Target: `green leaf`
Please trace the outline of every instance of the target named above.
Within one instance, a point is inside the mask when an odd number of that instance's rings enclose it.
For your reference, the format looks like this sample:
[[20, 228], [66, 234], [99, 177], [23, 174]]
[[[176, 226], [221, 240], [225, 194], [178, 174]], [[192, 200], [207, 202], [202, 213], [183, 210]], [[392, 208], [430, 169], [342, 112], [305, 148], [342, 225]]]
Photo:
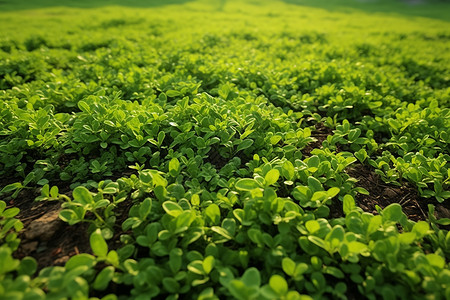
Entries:
[[320, 163], [320, 158], [316, 155], [315, 155], [311, 156], [311, 157], [307, 159], [307, 164], [309, 168], [316, 168], [316, 169], [318, 168]]
[[367, 234], [369, 235], [377, 231], [380, 227], [382, 223], [382, 217], [379, 215], [375, 215], [377, 216], [373, 216], [370, 220], [369, 225], [367, 229]]
[[235, 299], [242, 300], [253, 299], [250, 294], [248, 286], [246, 286], [246, 284], [240, 280], [239, 280], [233, 279], [235, 280], [231, 280], [228, 284], [227, 287], [229, 291]]
[[284, 257], [282, 261], [282, 268], [284, 272], [288, 275], [293, 276], [295, 270], [296, 264], [293, 260], [287, 257]]
[[0, 276], [7, 273], [15, 270], [19, 267], [20, 263], [19, 260], [13, 258], [11, 254], [11, 249], [6, 247], [0, 247]]
[[321, 248], [329, 252], [331, 251], [331, 250], [327, 242], [326, 242], [322, 239], [316, 236], [308, 236], [308, 240]]
[[367, 245], [364, 244], [360, 242], [356, 241], [352, 241], [347, 244], [348, 248], [348, 249], [350, 252], [358, 254], [367, 250], [368, 249]]
[[225, 229], [221, 227], [217, 226], [213, 226], [212, 225], [211, 230], [224, 237], [227, 239], [233, 239], [232, 235]]
[[50, 190], [50, 196], [53, 198], [58, 198], [59, 194], [59, 188], [57, 186], [53, 186]]
[[104, 290], [108, 287], [109, 283], [112, 279], [113, 278], [115, 269], [111, 266], [107, 266], [109, 267], [106, 267], [102, 270], [100, 272], [97, 276], [93, 284], [93, 288], [97, 290], [103, 291]]
[[360, 187], [355, 187], [353, 190], [358, 193], [361, 194], [366, 195], [370, 195], [370, 192], [365, 189], [366, 188]]
[[205, 210], [206, 221], [213, 225], [215, 225], [219, 224], [220, 220], [220, 210], [218, 206], [219, 205], [212, 203], [214, 204], [210, 204]]
[[279, 171], [275, 169], [271, 169], [265, 176], [265, 180], [266, 186], [272, 185], [273, 184], [277, 182], [280, 175], [280, 173]]
[[308, 178], [308, 186], [313, 192], [322, 191], [323, 191], [323, 187], [321, 183], [317, 178], [310, 176]]
[[364, 162], [367, 157], [368, 157], [367, 152], [364, 148], [361, 148], [360, 150], [354, 153], [355, 156], [361, 163]]
[[285, 295], [288, 291], [288, 287], [287, 283], [285, 279], [279, 275], [272, 275], [269, 281], [269, 285], [272, 289], [275, 292], [279, 295]]
[[21, 188], [23, 187], [22, 183], [18, 182], [10, 184], [9, 184], [4, 187], [0, 192], [0, 194], [9, 193], [16, 190]]
[[328, 198], [332, 198], [339, 194], [340, 190], [340, 189], [336, 187], [333, 187], [327, 190], [327, 196]]
[[165, 133], [164, 131], [160, 131], [158, 134], [157, 141], [158, 141], [158, 145], [161, 146], [165, 138]]
[[92, 250], [95, 255], [101, 258], [106, 258], [108, 252], [108, 248], [107, 244], [102, 235], [100, 229], [96, 229], [91, 235], [90, 238], [90, 242], [91, 248]]
[[214, 269], [215, 262], [215, 258], [212, 256], [207, 256], [203, 261], [202, 266], [203, 264], [203, 269], [207, 275], [208, 274], [212, 271], [213, 267]]
[[261, 281], [260, 273], [256, 268], [252, 267], [245, 271], [241, 279], [244, 284], [249, 287], [254, 286], [260, 287]]
[[180, 285], [174, 278], [170, 277], [165, 277], [162, 281], [163, 287], [170, 293], [175, 294], [179, 291], [180, 287]]
[[259, 291], [259, 297], [261, 297], [263, 299], [279, 299], [278, 294], [274, 291], [273, 290], [268, 284], [265, 284]]
[[105, 120], [104, 123], [105, 124], [109, 126], [114, 127], [116, 126], [115, 123], [110, 120]]
[[76, 268], [80, 266], [86, 266], [89, 268], [91, 268], [96, 264], [95, 257], [91, 255], [86, 253], [84, 253], [73, 256], [66, 262], [65, 267], [67, 270], [71, 270]]
[[423, 237], [427, 234], [430, 229], [430, 227], [428, 223], [424, 221], [418, 221], [413, 227], [412, 232], [416, 233], [419, 237]]
[[199, 149], [201, 149], [206, 148], [206, 144], [205, 140], [201, 137], [197, 137], [196, 140], [196, 144]]
[[195, 194], [191, 196], [191, 204], [195, 206], [201, 205], [200, 204], [200, 198], [198, 194]]
[[309, 268], [307, 264], [305, 263], [299, 263], [298, 265], [297, 263], [293, 276], [295, 280], [297, 280], [301, 279], [301, 277]]
[[172, 216], [173, 217], [178, 217], [183, 211], [183, 210], [180, 205], [175, 202], [171, 201], [167, 201], [162, 204], [163, 208], [166, 212], [167, 214]]
[[20, 209], [16, 207], [12, 207], [14, 208], [7, 209], [3, 212], [2, 217], [7, 219], [15, 217], [20, 211]]
[[[50, 195], [50, 188], [48, 184], [45, 184], [41, 189], [41, 195], [44, 196], [49, 197]], [[0, 212], [1, 214], [1, 210]]]
[[247, 234], [250, 239], [250, 240], [259, 245], [261, 245], [263, 244], [262, 235], [261, 231], [258, 229], [254, 228], [250, 228], [247, 232]]
[[6, 204], [4, 201], [0, 200], [0, 216], [1, 216], [7, 205]]
[[183, 251], [179, 248], [175, 248], [171, 250], [169, 254], [169, 266], [172, 272], [175, 273], [179, 271], [181, 267], [182, 263], [182, 257]]
[[204, 275], [203, 265], [203, 261], [199, 260], [194, 260], [196, 261], [191, 261], [187, 267], [187, 269], [191, 272], [195, 274], [202, 275]]
[[254, 189], [259, 187], [259, 185], [254, 179], [246, 178], [242, 178], [237, 181], [235, 185], [238, 190], [245, 191], [250, 191]]
[[426, 257], [430, 265], [437, 267], [438, 269], [442, 269], [444, 268], [446, 263], [444, 258], [443, 257], [439, 255], [434, 253], [429, 253], [431, 254], [427, 254]]
[[316, 288], [316, 289], [321, 290], [325, 288], [326, 284], [326, 280], [324, 276], [321, 272], [317, 271], [311, 274], [311, 281]]
[[285, 178], [289, 180], [293, 180], [295, 175], [295, 170], [294, 165], [288, 160], [284, 162], [282, 169], [282, 173]]
[[244, 140], [239, 144], [237, 148], [237, 152], [241, 151], [242, 150], [246, 149], [253, 145], [254, 141], [250, 139], [245, 139], [247, 140]]
[[128, 244], [118, 249], [117, 252], [120, 261], [124, 261], [126, 259], [130, 257], [134, 254], [136, 249], [135, 245], [131, 244]]
[[400, 122], [396, 120], [392, 119], [389, 119], [388, 122], [389, 126], [395, 131], [393, 132], [398, 132], [400, 129], [402, 127]]
[[175, 223], [177, 228], [175, 232], [176, 233], [178, 233], [188, 229], [188, 228], [195, 219], [196, 216], [194, 212], [192, 211], [190, 211], [186, 210], [188, 211], [183, 211], [183, 213], [178, 216]]
[[221, 86], [218, 91], [220, 97], [221, 97], [226, 100], [227, 100], [229, 93], [230, 95], [231, 89], [230, 85], [226, 84], [225, 84]]
[[20, 262], [20, 264], [18, 270], [19, 275], [25, 275], [32, 276], [36, 271], [38, 266], [36, 260], [32, 257], [24, 257]]
[[78, 101], [78, 103], [77, 104], [79, 109], [83, 112], [90, 113], [91, 111], [91, 107], [84, 101]]
[[180, 92], [176, 90], [168, 90], [168, 92], [167, 90], [165, 94], [167, 95], [167, 96], [172, 98], [177, 97], [182, 95], [181, 92]]
[[318, 221], [314, 220], [310, 220], [305, 223], [305, 226], [310, 233], [314, 233], [320, 230], [320, 225]]
[[110, 201], [105, 199], [102, 199], [96, 202], [95, 203], [93, 207], [95, 209], [103, 208], [109, 205], [110, 203]]
[[448, 231], [445, 237], [445, 242], [444, 244], [447, 250], [448, 249], [450, 248], [450, 231]]
[[236, 230], [236, 221], [232, 218], [225, 218], [222, 222], [222, 226], [229, 234], [233, 236], [235, 234]]
[[142, 202], [139, 207], [139, 216], [141, 220], [143, 220], [147, 217], [151, 210], [152, 205], [152, 201], [151, 198], [145, 198]]
[[[73, 225], [83, 220], [83, 218], [79, 218], [79, 217], [75, 211], [71, 209], [62, 209], [59, 214], [59, 218], [70, 225]], [[84, 215], [83, 216], [84, 218]]]
[[383, 220], [393, 221], [395, 222], [399, 222], [404, 216], [401, 205], [397, 203], [393, 203], [383, 209], [382, 214]]
[[180, 169], [180, 163], [178, 159], [176, 158], [172, 158], [169, 163], [169, 172], [172, 176], [176, 176], [178, 173]]
[[450, 225], [450, 218], [442, 218], [437, 220], [436, 219], [435, 223], [446, 226], [449, 225]]
[[270, 137], [270, 143], [273, 145], [277, 144], [282, 138], [280, 135], [272, 135], [274, 136]]
[[345, 232], [344, 228], [340, 225], [337, 225], [333, 227], [333, 228], [327, 235], [325, 239], [328, 243], [329, 242], [332, 248], [338, 247], [340, 243], [344, 240]]
[[94, 204], [94, 201], [92, 196], [90, 192], [86, 188], [82, 186], [77, 186], [73, 191], [73, 197], [75, 201], [80, 203], [84, 205], [89, 204]]
[[118, 251], [112, 250], [108, 252], [106, 259], [107, 263], [108, 263], [116, 267], [118, 266], [120, 262], [119, 261], [119, 256], [117, 252]]
[[328, 195], [327, 192], [323, 191], [316, 191], [318, 192], [314, 192], [313, 196], [311, 197], [311, 201], [323, 201], [327, 199], [328, 199]]
[[361, 130], [359, 128], [355, 128], [355, 129], [350, 130], [348, 134], [348, 138], [350, 142], [354, 142], [360, 135], [361, 134]]
[[327, 274], [334, 276], [336, 278], [341, 279], [345, 278], [345, 275], [339, 268], [328, 266], [324, 269], [324, 273]]
[[349, 214], [352, 211], [356, 208], [355, 200], [354, 199], [351, 195], [348, 194], [344, 196], [343, 201], [343, 210], [345, 215]]
[[403, 232], [405, 233], [401, 233], [398, 237], [398, 240], [403, 244], [408, 245], [412, 243], [416, 240], [416, 234], [413, 232]]

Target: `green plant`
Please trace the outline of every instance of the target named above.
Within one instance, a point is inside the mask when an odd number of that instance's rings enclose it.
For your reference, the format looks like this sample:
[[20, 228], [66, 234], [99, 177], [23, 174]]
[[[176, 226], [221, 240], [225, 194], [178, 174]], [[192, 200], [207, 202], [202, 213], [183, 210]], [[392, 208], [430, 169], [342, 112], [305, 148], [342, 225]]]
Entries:
[[[320, 0], [252, 1], [122, 1], [119, 8], [106, 1], [61, 1], [60, 8], [47, 1], [1, 1], [0, 78], [0, 298], [11, 299], [220, 299], [225, 298], [248, 299], [445, 299], [450, 298], [449, 279], [450, 236], [444, 208], [449, 198], [449, 38], [447, 4], [420, 3], [414, 6], [382, 0], [372, 3], [338, 0], [328, 3]], [[30, 244], [19, 245], [19, 236], [26, 236], [32, 219], [41, 218], [28, 210], [35, 195], [41, 210], [47, 201], [59, 201], [62, 207], [60, 218], [83, 238], [75, 241], [91, 250], [74, 255], [62, 246], [61, 261], [71, 256], [64, 265], [50, 266], [42, 259], [20, 258]], [[398, 195], [378, 194], [389, 184], [398, 185]], [[37, 250], [53, 253], [52, 242], [40, 242]], [[428, 206], [428, 213], [419, 210], [436, 200], [438, 204]], [[360, 183], [350, 175], [361, 171]], [[401, 15], [419, 15], [426, 18], [406, 18]]]

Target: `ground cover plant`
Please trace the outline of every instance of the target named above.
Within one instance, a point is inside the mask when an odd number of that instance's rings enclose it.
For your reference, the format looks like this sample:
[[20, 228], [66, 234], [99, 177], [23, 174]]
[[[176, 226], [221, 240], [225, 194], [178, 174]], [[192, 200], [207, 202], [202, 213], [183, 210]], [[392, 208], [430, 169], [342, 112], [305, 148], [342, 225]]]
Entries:
[[420, 3], [385, 1], [370, 2], [293, 0], [223, 1], [141, 1], [45, 1], [0, 1], [0, 269], [0, 299], [385, 299], [450, 299], [450, 188], [450, 29], [445, 0]]

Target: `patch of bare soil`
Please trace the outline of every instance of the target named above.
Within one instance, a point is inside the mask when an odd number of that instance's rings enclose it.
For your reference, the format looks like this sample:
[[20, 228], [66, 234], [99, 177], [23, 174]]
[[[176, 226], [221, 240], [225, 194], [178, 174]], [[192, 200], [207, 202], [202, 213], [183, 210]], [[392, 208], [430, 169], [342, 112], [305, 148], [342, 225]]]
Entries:
[[337, 199], [335, 200], [333, 200], [329, 206], [330, 211], [329, 216], [330, 218], [334, 219], [338, 218], [345, 217], [345, 215], [343, 211], [343, 205], [341, 201]]
[[219, 146], [215, 145], [213, 145], [208, 153], [208, 157], [205, 160], [206, 163], [210, 163], [214, 166], [219, 170], [225, 166], [229, 161], [229, 159], [227, 158], [222, 157], [220, 153], [219, 152]]
[[49, 266], [60, 265], [64, 265], [67, 260], [72, 256], [81, 253], [90, 252], [89, 240], [87, 230], [88, 224], [78, 224], [71, 226], [59, 219], [58, 215], [61, 209], [60, 203], [56, 201], [51, 202], [47, 201], [37, 202], [33, 200], [40, 194], [32, 190], [25, 190], [20, 193], [16, 199], [9, 200], [8, 204], [19, 208], [20, 212], [17, 217], [24, 223], [24, 229], [18, 234], [21, 241], [20, 246], [14, 254], [16, 258], [22, 258], [26, 256], [32, 256], [38, 261], [38, 270]]
[[309, 156], [312, 154], [310, 154], [312, 150], [318, 148], [318, 149], [322, 148], [322, 142], [326, 140], [329, 135], [333, 134], [333, 130], [331, 128], [327, 127], [322, 123], [317, 123], [315, 126], [315, 130], [312, 131], [311, 136], [315, 138], [317, 140], [314, 142], [310, 143], [304, 148], [301, 151], [304, 156]]
[[393, 203], [399, 203], [402, 207], [403, 212], [407, 215], [408, 218], [414, 221], [425, 220], [428, 218], [428, 204], [433, 204], [435, 207], [435, 214], [436, 218], [450, 218], [450, 207], [431, 198], [424, 198], [419, 196], [417, 189], [407, 182], [404, 182], [402, 186], [398, 186], [384, 183], [378, 175], [369, 167], [359, 164], [347, 170], [347, 173], [354, 178], [358, 179], [357, 186], [364, 188], [369, 191], [369, 195], [357, 194], [356, 199], [357, 205], [367, 212], [377, 214], [376, 205], [383, 208]]
[[[82, 253], [92, 253], [90, 246], [88, 229], [89, 223], [79, 223], [74, 225], [70, 225], [59, 219], [59, 213], [61, 210], [61, 203], [58, 201], [43, 201], [37, 202], [33, 200], [40, 194], [35, 190], [28, 189], [20, 192], [16, 199], [3, 199], [8, 203], [8, 207], [19, 207], [20, 213], [16, 216], [24, 223], [24, 229], [18, 234], [21, 241], [19, 248], [14, 253], [15, 258], [22, 258], [26, 256], [34, 257], [37, 261], [39, 270], [46, 267], [52, 266], [63, 265], [73, 256]], [[132, 200], [126, 200], [118, 205], [115, 210], [117, 228], [113, 228], [115, 233], [112, 239], [108, 240], [109, 249], [116, 249], [121, 246], [120, 239], [120, 235], [124, 233], [120, 226], [128, 217], [129, 210], [133, 204]], [[71, 196], [69, 191], [66, 195]]]

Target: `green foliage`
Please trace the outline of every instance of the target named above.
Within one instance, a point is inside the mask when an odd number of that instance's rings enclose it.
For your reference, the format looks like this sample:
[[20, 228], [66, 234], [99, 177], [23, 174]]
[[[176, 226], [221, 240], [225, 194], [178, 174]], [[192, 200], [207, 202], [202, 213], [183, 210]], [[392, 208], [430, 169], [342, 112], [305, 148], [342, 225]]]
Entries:
[[[369, 193], [350, 176], [349, 169], [358, 165], [378, 175], [384, 182], [401, 186], [407, 183], [416, 188], [423, 202], [435, 200], [445, 206], [449, 200], [450, 170], [449, 128], [450, 112], [448, 25], [445, 21], [403, 18], [393, 14], [366, 14], [364, 8], [373, 10], [375, 3], [352, 3], [360, 11], [342, 11], [345, 0], [326, 4], [338, 11], [320, 10], [323, 1], [218, 1], [145, 1], [108, 2], [100, 1], [61, 3], [63, 9], [43, 0], [41, 10], [13, 11], [32, 3], [0, 3], [2, 31], [0, 39], [0, 176], [5, 179], [0, 194], [0, 299], [180, 299], [344, 299], [365, 297], [371, 299], [450, 299], [449, 279], [450, 240], [449, 219], [436, 217], [435, 206], [429, 204], [427, 219], [416, 222], [409, 220], [398, 200], [374, 212], [364, 212], [359, 206], [359, 195]], [[87, 222], [91, 252], [71, 256], [64, 266], [45, 267], [37, 273], [37, 262], [31, 258], [15, 258], [22, 226], [15, 198], [26, 202], [24, 190], [37, 191], [37, 201], [61, 201], [60, 219], [74, 227]], [[382, 1], [381, 6], [399, 10], [399, 5]], [[401, 12], [419, 12], [402, 6]], [[419, 4], [426, 12], [432, 5]]]

